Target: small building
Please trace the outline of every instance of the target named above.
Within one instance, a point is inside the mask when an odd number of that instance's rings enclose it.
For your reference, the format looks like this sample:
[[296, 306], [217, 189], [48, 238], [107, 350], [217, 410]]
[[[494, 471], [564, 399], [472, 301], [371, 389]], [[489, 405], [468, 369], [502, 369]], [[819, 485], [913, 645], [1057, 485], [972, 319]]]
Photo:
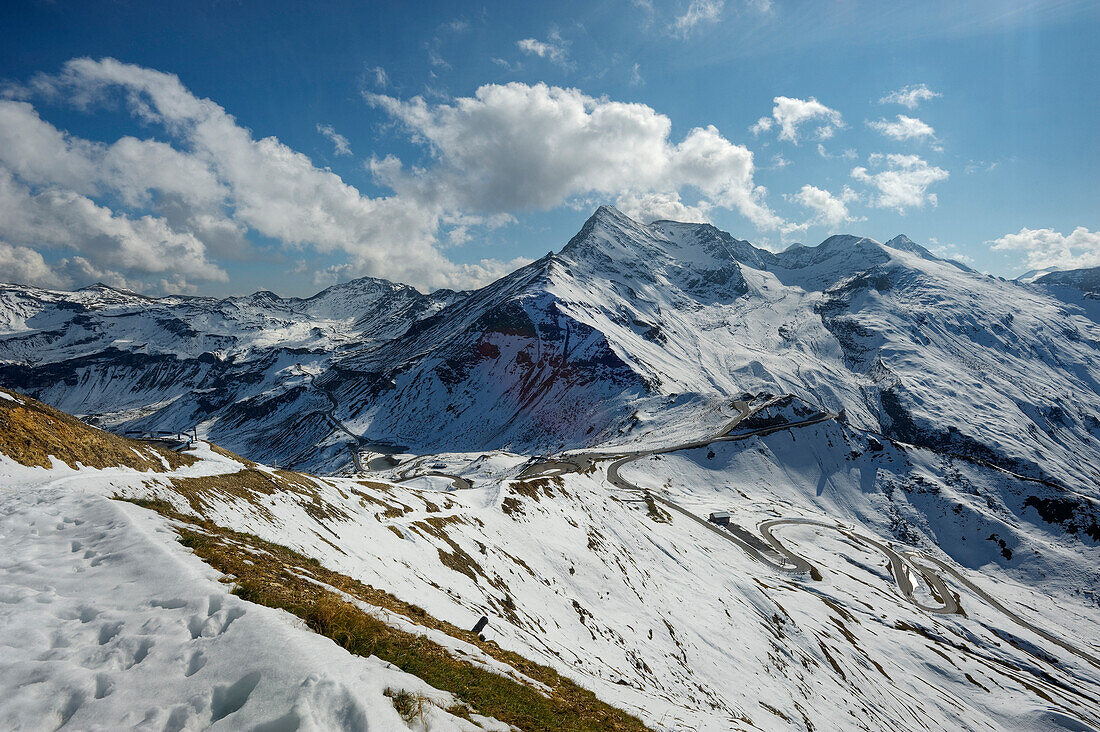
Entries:
[[718, 512], [712, 512], [709, 516], [709, 521], [720, 526], [728, 526], [731, 518], [730, 513], [725, 511], [720, 511]]

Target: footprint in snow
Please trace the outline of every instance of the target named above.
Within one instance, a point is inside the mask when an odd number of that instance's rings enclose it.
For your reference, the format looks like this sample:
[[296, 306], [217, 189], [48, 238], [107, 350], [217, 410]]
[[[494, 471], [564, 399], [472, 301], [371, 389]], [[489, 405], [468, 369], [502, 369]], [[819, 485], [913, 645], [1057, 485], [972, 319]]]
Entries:
[[184, 674], [185, 677], [191, 677], [205, 666], [207, 660], [201, 650], [194, 650], [186, 662]]
[[239, 710], [247, 702], [249, 697], [258, 684], [262, 677], [259, 671], [253, 671], [240, 679], [232, 685], [219, 685], [214, 687], [211, 700], [211, 723], [216, 722]]

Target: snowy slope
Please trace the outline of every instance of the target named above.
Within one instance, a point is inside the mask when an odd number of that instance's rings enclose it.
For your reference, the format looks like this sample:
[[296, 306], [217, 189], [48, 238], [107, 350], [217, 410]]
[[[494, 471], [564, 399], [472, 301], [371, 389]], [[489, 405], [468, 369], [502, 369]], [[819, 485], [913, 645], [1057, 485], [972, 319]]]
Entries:
[[1095, 322], [1100, 322], [1100, 267], [1073, 270], [1055, 271], [1036, 278], [1032, 281], [1038, 288], [1065, 302], [1080, 308]]
[[378, 659], [353, 656], [329, 640], [305, 629], [287, 613], [247, 603], [230, 594], [214, 572], [175, 543], [165, 521], [142, 509], [103, 498], [103, 477], [73, 474], [34, 486], [24, 477], [15, 491], [9, 464], [0, 498], [0, 677], [0, 725], [5, 729], [276, 729], [319, 730], [403, 729], [407, 726], [383, 692], [390, 688], [423, 694], [434, 701], [416, 728], [438, 730], [483, 729], [446, 713], [454, 698]]
[[[1063, 490], [979, 464], [895, 442], [842, 422], [794, 398], [742, 402], [738, 412], [749, 415], [721, 440], [697, 421], [677, 427], [685, 447], [664, 452], [628, 447], [603, 454], [571, 453], [579, 468], [538, 466], [522, 456], [497, 451], [421, 456], [365, 481], [341, 477], [315, 481], [318, 493], [310, 502], [293, 493], [241, 491], [204, 494], [201, 514], [221, 525], [292, 547], [347, 575], [389, 592], [463, 628], [483, 614], [491, 619], [486, 634], [502, 646], [552, 667], [661, 730], [798, 729], [1083, 729], [1100, 723], [1100, 605], [1096, 596], [1099, 534], [1098, 513], [1075, 513], [1072, 533], [1056, 516]], [[18, 499], [36, 495], [36, 510], [90, 512], [100, 533], [106, 523], [89, 496], [70, 506], [61, 484], [96, 494], [165, 499], [186, 513], [197, 509], [164, 474], [20, 467], [1, 457], [6, 485], [19, 486]], [[753, 535], [768, 520], [813, 520], [825, 526], [784, 526], [776, 533], [817, 572], [788, 571], [759, 560], [704, 517], [722, 509]], [[36, 530], [56, 545], [72, 540], [56, 517], [40, 522], [13, 503], [17, 539], [10, 553], [21, 564]], [[947, 586], [942, 592], [916, 578], [912, 601], [901, 591], [886, 556], [873, 542], [910, 558], [904, 568], [937, 567]], [[230, 472], [242, 466], [199, 446], [200, 463], [176, 470], [179, 476]], [[427, 477], [432, 471], [463, 476], [469, 488]], [[113, 553], [133, 530], [123, 525], [108, 543]], [[653, 507], [625, 481], [661, 499]], [[118, 609], [142, 603], [130, 595], [119, 598]], [[616, 455], [633, 456], [613, 477]], [[81, 553], [44, 551], [78, 563]], [[939, 612], [949, 597], [962, 610]], [[190, 602], [179, 614], [205, 614]]]

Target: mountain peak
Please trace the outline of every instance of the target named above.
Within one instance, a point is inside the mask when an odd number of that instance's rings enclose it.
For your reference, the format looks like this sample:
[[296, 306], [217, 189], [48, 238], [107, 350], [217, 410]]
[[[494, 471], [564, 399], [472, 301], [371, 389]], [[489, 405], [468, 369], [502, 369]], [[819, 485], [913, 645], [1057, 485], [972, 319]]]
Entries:
[[885, 243], [886, 245], [894, 248], [903, 249], [917, 244], [907, 236], [903, 234], [899, 234]]
[[627, 216], [613, 206], [601, 205], [586, 221], [579, 232], [562, 248], [561, 255], [580, 255], [586, 252], [598, 250], [603, 251], [610, 245], [614, 247], [623, 245], [630, 241], [649, 237], [647, 230], [642, 224]]
[[885, 246], [902, 251], [912, 252], [924, 257], [933, 256], [926, 247], [916, 243], [904, 234], [899, 234], [885, 243]]
[[625, 219], [630, 221], [634, 221], [628, 217], [612, 205], [602, 204], [596, 209], [591, 218], [599, 220], [607, 219], [620, 220]]

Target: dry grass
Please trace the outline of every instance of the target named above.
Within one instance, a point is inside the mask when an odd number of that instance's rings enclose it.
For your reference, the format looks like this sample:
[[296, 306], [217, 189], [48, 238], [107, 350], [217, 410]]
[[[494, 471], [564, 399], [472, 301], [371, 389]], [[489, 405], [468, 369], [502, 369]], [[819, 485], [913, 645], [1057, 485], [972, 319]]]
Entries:
[[[322, 567], [317, 561], [251, 535], [230, 531], [204, 519], [178, 514], [168, 503], [160, 501], [133, 501], [172, 518], [184, 545], [235, 583], [235, 593], [246, 600], [286, 610], [301, 618], [309, 628], [330, 638], [352, 653], [365, 656], [374, 655], [456, 696], [462, 702], [449, 712], [465, 715], [475, 712], [493, 717], [524, 730], [553, 730], [563, 732], [605, 730], [621, 731], [646, 729], [639, 720], [605, 703], [551, 669], [538, 664], [427, 614], [423, 609], [353, 579]], [[436, 629], [476, 646], [525, 675], [547, 685], [552, 691], [548, 696], [527, 685], [455, 658], [444, 648], [425, 637], [394, 628], [317, 583], [324, 583], [362, 602], [400, 614], [422, 626]], [[394, 706], [417, 712], [416, 700], [398, 699], [395, 691]]]
[[537, 502], [540, 500], [540, 496], [554, 497], [555, 488], [562, 489], [564, 485], [563, 480], [557, 476], [544, 477], [521, 480], [511, 482], [508, 487], [510, 492], [524, 496]]
[[425, 705], [432, 703], [427, 697], [421, 694], [409, 692], [405, 690], [397, 690], [388, 687], [383, 693], [391, 699], [395, 709], [405, 722], [410, 723], [417, 720], [423, 722]]
[[648, 492], [644, 494], [644, 500], [646, 504], [648, 517], [655, 522], [660, 523], [671, 523], [671, 515], [657, 506], [652, 496]]
[[247, 467], [237, 472], [208, 476], [181, 478], [172, 478], [171, 484], [176, 493], [185, 498], [193, 511], [200, 515], [208, 515], [211, 499], [239, 499], [252, 504], [261, 515], [268, 519], [274, 518], [258, 497], [272, 495], [280, 492], [293, 494], [299, 497], [307, 514], [323, 525], [326, 521], [345, 520], [349, 517], [342, 510], [323, 500], [318, 486], [305, 475], [279, 470], [268, 472], [252, 467]]
[[17, 398], [19, 402], [0, 398], [0, 452], [26, 466], [51, 467], [51, 455], [75, 468], [79, 465], [96, 468], [127, 467], [143, 471], [165, 472], [196, 462], [197, 458], [143, 442], [125, 438], [98, 429], [29, 397], [6, 390], [0, 390]]
[[462, 523], [462, 518], [455, 516], [447, 517], [432, 517], [419, 521], [414, 522], [410, 527], [441, 540], [451, 548], [450, 553], [441, 548], [437, 548], [438, 555], [441, 563], [454, 571], [461, 573], [469, 577], [476, 583], [479, 576], [487, 576], [478, 562], [446, 534], [446, 525], [454, 523]]

